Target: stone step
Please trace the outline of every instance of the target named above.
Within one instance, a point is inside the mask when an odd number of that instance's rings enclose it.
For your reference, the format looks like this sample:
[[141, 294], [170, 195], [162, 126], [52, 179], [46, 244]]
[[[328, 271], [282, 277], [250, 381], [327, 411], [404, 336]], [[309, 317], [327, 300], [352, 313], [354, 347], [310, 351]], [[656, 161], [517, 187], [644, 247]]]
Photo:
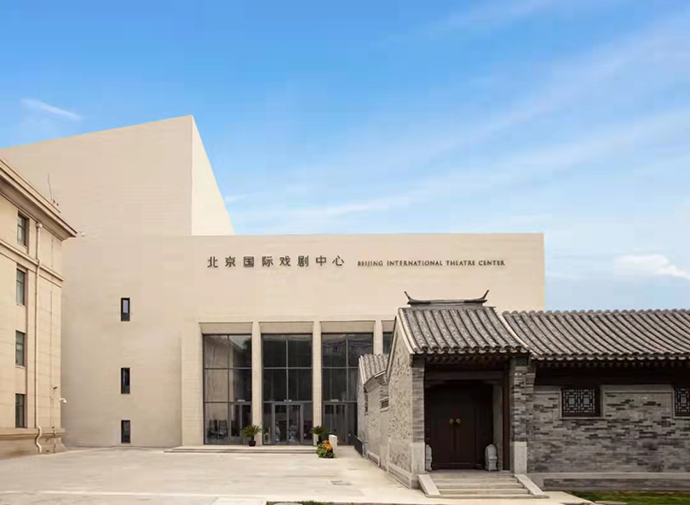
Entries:
[[517, 482], [516, 477], [496, 478], [438, 478], [432, 475], [433, 482], [442, 483], [450, 483], [477, 482], [498, 483], [513, 482]]
[[435, 483], [439, 490], [468, 489], [476, 488], [497, 489], [525, 489], [519, 482], [515, 481], [516, 482], [496, 483], [491, 484], [475, 482], [461, 483], [453, 483], [443, 484]]
[[487, 494], [491, 495], [504, 494], [509, 494], [524, 495], [529, 493], [526, 489], [522, 488], [506, 490], [502, 489], [497, 489], [489, 488], [480, 487], [476, 488], [472, 488], [449, 490], [443, 490], [439, 489], [441, 496], [455, 495], [478, 494]]
[[462, 499], [526, 499], [530, 499], [535, 498], [529, 494], [444, 494], [440, 496], [443, 498]]

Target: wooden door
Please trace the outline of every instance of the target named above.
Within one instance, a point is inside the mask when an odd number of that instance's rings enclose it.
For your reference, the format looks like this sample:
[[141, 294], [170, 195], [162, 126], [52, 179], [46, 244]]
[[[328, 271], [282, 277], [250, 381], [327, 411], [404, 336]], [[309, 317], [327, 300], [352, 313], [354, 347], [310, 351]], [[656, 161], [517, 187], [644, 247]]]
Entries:
[[432, 469], [480, 469], [484, 467], [484, 448], [492, 442], [492, 390], [490, 385], [481, 384], [469, 385], [448, 385], [436, 387], [429, 390], [429, 415], [427, 419], [430, 424], [430, 445], [432, 449]]

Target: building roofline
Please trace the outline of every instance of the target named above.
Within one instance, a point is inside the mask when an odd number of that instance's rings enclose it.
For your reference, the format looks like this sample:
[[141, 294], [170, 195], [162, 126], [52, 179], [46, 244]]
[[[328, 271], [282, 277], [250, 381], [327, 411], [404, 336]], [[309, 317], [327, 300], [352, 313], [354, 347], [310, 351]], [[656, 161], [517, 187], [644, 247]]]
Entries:
[[19, 197], [35, 207], [36, 210], [43, 215], [48, 222], [53, 224], [63, 239], [70, 237], [76, 237], [78, 233], [76, 229], [69, 224], [54, 204], [39, 191], [28, 181], [13, 167], [7, 162], [0, 158], [0, 181], [4, 181], [7, 185], [17, 193]]

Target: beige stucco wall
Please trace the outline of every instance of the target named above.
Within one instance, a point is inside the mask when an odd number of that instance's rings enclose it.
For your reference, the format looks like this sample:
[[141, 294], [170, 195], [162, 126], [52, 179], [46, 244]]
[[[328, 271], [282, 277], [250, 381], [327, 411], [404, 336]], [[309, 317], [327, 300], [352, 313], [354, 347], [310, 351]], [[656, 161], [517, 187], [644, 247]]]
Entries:
[[232, 233], [232, 228], [192, 116], [177, 118], [15, 147], [0, 149], [0, 157], [20, 168], [22, 175], [45, 195], [52, 195], [69, 221], [81, 232], [90, 237], [111, 237], [117, 235], [188, 235], [192, 233]]
[[[113, 445], [119, 443], [119, 420], [132, 420], [132, 444], [146, 446], [171, 446], [183, 443], [202, 443], [201, 325], [207, 323], [244, 323], [260, 336], [262, 323], [274, 322], [290, 331], [287, 321], [304, 322], [308, 331], [317, 322], [367, 321], [372, 331], [394, 317], [397, 308], [405, 303], [404, 290], [417, 297], [471, 297], [490, 289], [489, 302], [503, 309], [543, 309], [543, 246], [542, 235], [355, 235], [351, 236], [206, 237], [91, 240], [85, 236], [66, 243], [64, 256], [75, 265], [65, 292], [64, 355], [66, 405], [63, 412], [70, 442], [86, 445]], [[461, 259], [503, 259], [505, 266], [363, 267], [357, 261], [400, 258]], [[119, 368], [132, 368], [132, 394], [119, 394]], [[119, 322], [119, 298], [132, 298], [132, 321]], [[298, 255], [310, 255], [310, 267], [295, 266]], [[255, 256], [255, 268], [242, 267], [243, 256]], [[261, 267], [261, 256], [273, 256], [274, 267]], [[279, 267], [279, 256], [291, 256], [291, 267]], [[225, 256], [235, 256], [237, 267], [225, 268]], [[218, 258], [218, 268], [207, 268], [210, 256]], [[323, 254], [329, 261], [320, 267], [314, 259]], [[330, 262], [338, 255], [346, 262], [339, 267]]]

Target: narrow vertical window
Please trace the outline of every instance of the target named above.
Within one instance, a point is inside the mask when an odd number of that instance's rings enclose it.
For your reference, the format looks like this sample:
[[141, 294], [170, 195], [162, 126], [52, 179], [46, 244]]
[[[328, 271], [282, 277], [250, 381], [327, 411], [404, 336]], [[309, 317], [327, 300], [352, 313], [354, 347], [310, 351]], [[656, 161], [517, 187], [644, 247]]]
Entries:
[[690, 387], [675, 387], [674, 390], [674, 397], [675, 415], [679, 417], [690, 417]]
[[23, 214], [18, 214], [17, 231], [17, 242], [23, 246], [27, 246], [28, 242], [28, 218], [22, 215]]
[[15, 364], [21, 366], [25, 366], [25, 355], [26, 337], [25, 333], [18, 331], [15, 332], [16, 337], [15, 352]]
[[23, 394], [15, 394], [15, 428], [26, 428], [26, 396]]
[[121, 443], [126, 444], [131, 443], [131, 424], [130, 420], [121, 420]]
[[130, 368], [121, 368], [121, 394], [130, 394]]
[[130, 321], [130, 315], [131, 307], [130, 298], [121, 298], [121, 321]]
[[26, 272], [19, 269], [17, 269], [16, 274], [16, 303], [19, 305], [25, 305], [26, 297]]

